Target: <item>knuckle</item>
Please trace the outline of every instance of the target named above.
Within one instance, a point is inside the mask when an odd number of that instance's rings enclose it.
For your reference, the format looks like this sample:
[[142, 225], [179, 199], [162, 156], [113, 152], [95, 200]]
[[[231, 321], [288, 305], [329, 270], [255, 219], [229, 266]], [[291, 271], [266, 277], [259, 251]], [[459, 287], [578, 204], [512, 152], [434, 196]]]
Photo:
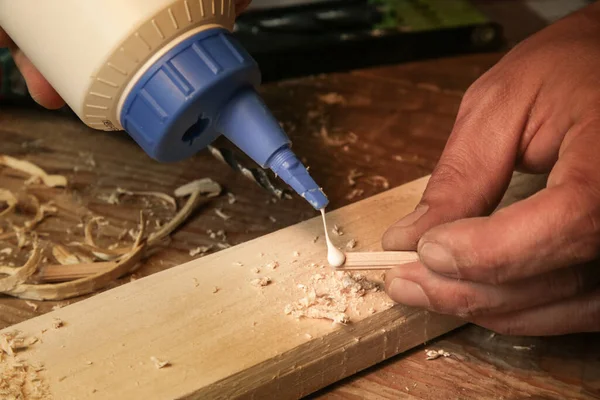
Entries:
[[484, 315], [491, 310], [489, 306], [482, 297], [472, 290], [462, 290], [456, 292], [454, 296], [455, 312], [456, 315], [462, 318], [471, 318]]

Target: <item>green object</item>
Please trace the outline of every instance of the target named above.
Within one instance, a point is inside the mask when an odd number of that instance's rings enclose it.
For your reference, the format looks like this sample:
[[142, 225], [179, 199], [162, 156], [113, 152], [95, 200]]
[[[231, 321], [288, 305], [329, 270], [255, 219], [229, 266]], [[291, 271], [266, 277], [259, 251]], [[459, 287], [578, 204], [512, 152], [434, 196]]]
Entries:
[[425, 31], [481, 24], [489, 22], [489, 20], [467, 0], [369, 0], [369, 2], [378, 8], [383, 13], [383, 19], [376, 28], [381, 29], [398, 29], [404, 31]]

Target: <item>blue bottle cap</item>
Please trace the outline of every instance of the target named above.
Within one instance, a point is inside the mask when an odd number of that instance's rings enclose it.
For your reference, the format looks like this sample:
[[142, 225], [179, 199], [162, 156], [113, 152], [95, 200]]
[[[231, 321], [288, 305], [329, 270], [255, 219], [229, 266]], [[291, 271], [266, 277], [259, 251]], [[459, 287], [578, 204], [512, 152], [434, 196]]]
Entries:
[[164, 162], [174, 162], [190, 157], [210, 144], [221, 134], [225, 136], [263, 168], [270, 168], [316, 209], [321, 209], [327, 205], [327, 198], [290, 149], [290, 140], [255, 90], [261, 80], [259, 67], [253, 59], [226, 29], [212, 28], [198, 33], [182, 41], [168, 51], [143, 74], [129, 92], [121, 110], [120, 120], [123, 127], [151, 158]]

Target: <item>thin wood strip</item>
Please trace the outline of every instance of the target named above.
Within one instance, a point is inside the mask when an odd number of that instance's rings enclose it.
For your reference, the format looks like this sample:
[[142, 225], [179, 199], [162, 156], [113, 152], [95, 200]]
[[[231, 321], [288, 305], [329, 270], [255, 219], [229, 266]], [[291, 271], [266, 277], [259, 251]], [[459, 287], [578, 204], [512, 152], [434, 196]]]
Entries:
[[336, 270], [385, 270], [390, 269], [396, 266], [417, 261], [419, 260], [418, 253], [414, 251], [383, 251], [381, 252], [349, 252], [345, 254], [346, 258], [345, 263], [340, 267], [336, 268]]

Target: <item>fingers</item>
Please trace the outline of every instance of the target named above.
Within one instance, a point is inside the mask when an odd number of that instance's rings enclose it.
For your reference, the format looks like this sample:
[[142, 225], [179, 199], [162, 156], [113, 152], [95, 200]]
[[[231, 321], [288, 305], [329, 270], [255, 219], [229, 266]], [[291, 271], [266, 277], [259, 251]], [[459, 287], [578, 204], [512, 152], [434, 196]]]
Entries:
[[388, 271], [385, 280], [386, 291], [393, 300], [402, 304], [428, 309], [435, 312], [458, 316], [462, 318], [470, 318], [514, 312], [569, 298], [596, 287], [600, 281], [600, 273], [598, 265], [585, 265], [556, 271], [530, 279], [503, 285], [490, 285], [454, 279], [437, 274], [419, 263], [412, 263]]
[[422, 236], [418, 246], [421, 261], [429, 268], [438, 273], [469, 280], [496, 284], [523, 279], [561, 268], [591, 261], [600, 255], [600, 174], [591, 159], [600, 153], [600, 147], [596, 138], [600, 124], [590, 123], [572, 128], [572, 139], [565, 139], [559, 161], [550, 175], [547, 188], [528, 198], [513, 204], [490, 216], [462, 220], [435, 227]]
[[248, 7], [252, 0], [236, 0], [235, 5], [236, 16], [238, 16]]
[[[529, 110], [537, 95], [537, 87], [519, 87], [519, 94], [514, 87], [515, 83], [505, 84], [506, 77], [494, 77], [494, 71], [483, 77], [468, 91], [461, 105], [455, 126], [437, 166], [432, 174], [419, 206], [414, 213], [390, 227], [383, 237], [382, 244], [385, 250], [414, 250], [421, 235], [433, 226], [463, 218], [487, 214], [496, 207], [508, 185], [515, 165], [521, 134], [527, 121]], [[523, 92], [530, 94], [524, 96]]]
[[525, 336], [538, 336], [561, 335], [585, 332], [600, 332], [600, 288], [590, 293], [583, 294], [565, 301], [498, 316], [488, 316], [471, 319], [471, 322], [501, 334]]
[[12, 54], [15, 63], [21, 72], [26, 81], [29, 93], [34, 100], [43, 107], [50, 109], [57, 109], [63, 106], [65, 102], [56, 91], [24, 54], [18, 49], [13, 49]]

